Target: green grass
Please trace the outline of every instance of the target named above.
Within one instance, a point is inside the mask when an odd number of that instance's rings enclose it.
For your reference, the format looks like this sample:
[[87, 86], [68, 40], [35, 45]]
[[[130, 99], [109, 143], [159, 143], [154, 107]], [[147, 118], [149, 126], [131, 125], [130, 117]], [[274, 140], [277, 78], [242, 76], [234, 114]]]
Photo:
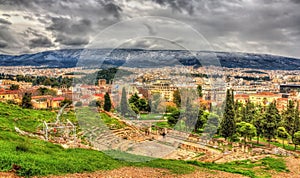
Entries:
[[117, 129], [124, 128], [126, 125], [124, 123], [120, 123], [117, 119], [109, 117], [107, 114], [103, 113], [101, 113], [100, 116], [101, 120], [108, 126], [112, 129]]
[[143, 120], [159, 120], [163, 119], [163, 114], [159, 114], [152, 113], [148, 114], [140, 114], [140, 119]]
[[11, 171], [14, 164], [21, 168], [17, 172], [18, 175], [23, 176], [55, 175], [70, 173], [92, 172], [98, 170], [110, 170], [126, 166], [164, 168], [170, 170], [171, 172], [179, 174], [192, 172], [194, 168], [186, 162], [180, 161], [175, 161], [149, 158], [116, 151], [101, 152], [92, 150], [82, 149], [63, 149], [61, 146], [35, 139], [27, 138], [19, 136], [11, 132], [1, 131], [0, 134], [0, 171]]
[[[291, 151], [295, 151], [295, 146], [293, 144], [289, 144], [285, 143], [284, 149]], [[281, 139], [277, 139], [278, 142], [270, 142], [270, 144], [275, 146], [278, 147], [283, 148], [282, 141]], [[258, 145], [268, 145], [267, 139], [266, 141], [264, 138], [260, 138], [259, 141], [260, 144]], [[300, 151], [298, 150], [300, 150], [300, 145], [299, 147], [298, 145], [296, 150]], [[256, 138], [252, 139], [256, 141], [258, 139]], [[256, 145], [258, 146], [257, 143]]]
[[166, 121], [162, 122], [158, 122], [155, 124], [157, 127], [164, 128], [173, 128], [167, 123], [169, 122]]
[[[289, 172], [287, 168], [283, 159], [281, 158], [276, 158], [266, 157], [254, 163], [249, 160], [240, 161], [236, 161], [225, 163], [220, 164], [210, 163], [204, 163], [196, 161], [186, 161], [189, 163], [198, 166], [202, 168], [205, 168], [213, 170], [218, 170], [226, 172], [234, 173], [239, 174], [246, 176], [253, 177], [251, 178], [262, 177], [271, 177], [271, 174], [267, 171], [272, 170], [274, 170], [278, 172]], [[255, 171], [252, 169], [256, 167]]]
[[117, 119], [109, 117], [107, 114], [103, 113], [99, 113], [96, 109], [97, 108], [85, 107], [81, 107], [76, 110], [76, 117], [78, 120], [80, 126], [84, 128], [87, 127], [97, 126], [98, 127], [104, 127], [102, 126], [108, 127], [111, 129], [117, 129], [124, 128], [126, 125], [124, 123], [120, 123]]
[[38, 110], [24, 109], [18, 106], [10, 104], [5, 104], [0, 102], [0, 130], [14, 131], [14, 126], [18, 127], [22, 130], [30, 132], [37, 132], [39, 126], [40, 128], [43, 121], [54, 121], [56, 117], [56, 113], [54, 112], [47, 111], [43, 110]]

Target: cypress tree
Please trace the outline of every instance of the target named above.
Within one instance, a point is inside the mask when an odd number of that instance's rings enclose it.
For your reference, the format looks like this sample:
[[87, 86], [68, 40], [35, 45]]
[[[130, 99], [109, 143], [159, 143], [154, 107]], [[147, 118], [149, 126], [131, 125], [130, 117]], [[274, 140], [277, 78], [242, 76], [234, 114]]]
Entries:
[[173, 101], [179, 109], [180, 105], [181, 107], [181, 97], [180, 92], [178, 89], [174, 91], [173, 96]]
[[111, 110], [111, 106], [112, 106], [110, 97], [108, 93], [106, 92], [105, 96], [104, 97], [104, 110], [109, 112]]
[[122, 93], [120, 105], [121, 115], [125, 116], [128, 112], [128, 105], [126, 93], [125, 87], [122, 88]]
[[256, 128], [257, 134], [256, 133], [257, 137], [257, 144], [259, 144], [259, 139], [262, 135], [263, 133], [263, 125], [261, 117], [262, 114], [263, 116], [264, 111], [261, 105], [258, 105], [256, 111], [255, 109], [253, 118], [252, 123]]
[[236, 126], [235, 123], [234, 103], [234, 99], [232, 95], [233, 95], [232, 91], [231, 90], [227, 90], [225, 105], [225, 109], [224, 111], [223, 118], [220, 125], [220, 133], [227, 141], [227, 138], [232, 138], [232, 137], [235, 133]]
[[283, 116], [283, 124], [286, 130], [292, 138], [293, 143], [295, 143], [294, 140], [294, 136], [296, 132], [300, 130], [299, 109], [298, 111], [299, 106], [297, 102], [297, 104], [296, 107], [294, 102], [290, 100], [288, 104], [287, 109], [284, 111]]

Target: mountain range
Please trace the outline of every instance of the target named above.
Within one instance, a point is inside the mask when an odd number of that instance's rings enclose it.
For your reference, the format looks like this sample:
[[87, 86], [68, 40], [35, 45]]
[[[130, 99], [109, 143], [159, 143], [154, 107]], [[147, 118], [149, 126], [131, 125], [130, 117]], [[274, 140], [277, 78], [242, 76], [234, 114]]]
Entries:
[[110, 67], [117, 67], [123, 65], [133, 67], [147, 67], [160, 66], [185, 65], [198, 67], [201, 66], [212, 65], [233, 68], [246, 68], [272, 70], [300, 70], [300, 59], [288, 57], [265, 54], [242, 53], [238, 52], [224, 52], [202, 51], [169, 50], [154, 50], [132, 49], [63, 49], [59, 50], [47, 51], [32, 54], [12, 55], [8, 55], [0, 54], [0, 66], [31, 66], [54, 67], [65, 68], [78, 66], [89, 67], [99, 67], [103, 68]]

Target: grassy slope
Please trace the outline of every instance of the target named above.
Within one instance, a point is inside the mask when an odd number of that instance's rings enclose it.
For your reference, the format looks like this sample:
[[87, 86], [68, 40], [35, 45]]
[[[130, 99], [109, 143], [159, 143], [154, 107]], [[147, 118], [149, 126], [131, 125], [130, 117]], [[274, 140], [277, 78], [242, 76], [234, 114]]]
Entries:
[[[281, 159], [271, 159], [261, 160], [255, 164], [248, 161], [242, 162], [236, 162], [223, 164], [203, 163], [192, 161], [164, 160], [160, 159], [152, 160], [148, 158], [115, 151], [107, 151], [106, 153], [92, 150], [78, 149], [64, 149], [60, 146], [37, 139], [20, 136], [14, 131], [14, 125], [23, 130], [31, 132], [36, 132], [42, 121], [46, 121], [55, 120], [56, 113], [48, 111], [40, 111], [23, 109], [17, 106], [0, 103], [0, 171], [11, 171], [15, 166], [17, 174], [24, 176], [43, 175], [72, 173], [89, 172], [99, 170], [110, 170], [125, 166], [143, 166], [169, 169], [171, 172], [179, 174], [192, 172], [195, 168], [194, 166], [215, 170], [219, 170], [255, 177], [260, 176], [267, 177], [271, 174], [267, 170], [287, 171], [285, 165]], [[102, 116], [104, 123], [113, 125], [119, 127], [123, 127], [105, 116]], [[72, 120], [76, 119], [72, 113], [62, 116]], [[116, 159], [110, 158], [110, 154], [118, 155]]]

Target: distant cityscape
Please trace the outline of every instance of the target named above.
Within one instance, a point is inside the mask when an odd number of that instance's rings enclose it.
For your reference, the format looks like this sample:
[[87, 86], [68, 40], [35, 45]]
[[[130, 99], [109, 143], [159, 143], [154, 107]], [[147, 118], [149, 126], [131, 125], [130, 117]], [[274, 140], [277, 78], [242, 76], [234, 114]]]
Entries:
[[[174, 91], [183, 88], [194, 88], [199, 85], [202, 87], [202, 92], [203, 96], [199, 101], [208, 108], [213, 105], [220, 105], [225, 98], [226, 93], [226, 89], [234, 89], [234, 100], [244, 104], [249, 101], [259, 105], [265, 106], [276, 100], [277, 108], [281, 111], [286, 108], [289, 100], [300, 101], [300, 70], [263, 70], [244, 68], [235, 68], [217, 67], [213, 66], [196, 68], [191, 66], [182, 66], [155, 68], [140, 68], [120, 67], [124, 70], [132, 72], [130, 76], [124, 76], [116, 74], [114, 79], [108, 80], [104, 78], [98, 80], [95, 85], [76, 82], [69, 86], [64, 85], [60, 86], [37, 85], [30, 82], [18, 81], [17, 76], [41, 76], [57, 78], [69, 78], [67, 79], [79, 78], [96, 72], [98, 69], [86, 69], [81, 67], [69, 68], [54, 68], [27, 66], [8, 67], [0, 68], [0, 75], [5, 76], [10, 76], [9, 80], [4, 77], [0, 80], [0, 101], [21, 103], [22, 97], [25, 92], [32, 92], [32, 99], [33, 107], [37, 109], [55, 108], [60, 107], [60, 102], [67, 99], [73, 101], [73, 105], [80, 101], [83, 105], [87, 105], [94, 100], [99, 100], [103, 102], [105, 93], [108, 92], [112, 98], [113, 106], [117, 106], [121, 95], [121, 86], [125, 84], [130, 87], [127, 98], [136, 93], [141, 97], [147, 99], [153, 94], [158, 93], [164, 98], [166, 102], [172, 103], [173, 99]], [[55, 92], [53, 93], [40, 93], [38, 88], [46, 88]], [[12, 85], [18, 86], [15, 90]]]

